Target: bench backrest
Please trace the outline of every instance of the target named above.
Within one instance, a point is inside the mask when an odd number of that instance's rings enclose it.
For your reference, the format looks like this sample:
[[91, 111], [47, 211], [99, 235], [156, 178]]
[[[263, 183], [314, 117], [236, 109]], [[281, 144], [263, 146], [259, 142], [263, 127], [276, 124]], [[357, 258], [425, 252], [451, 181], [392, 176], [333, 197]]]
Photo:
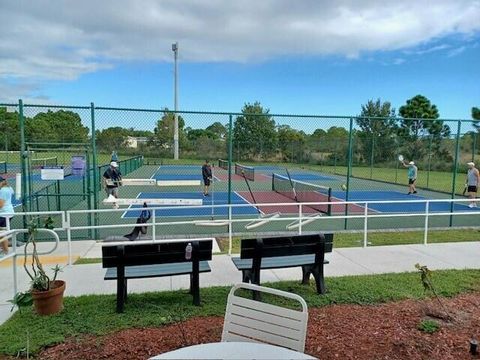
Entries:
[[332, 252], [333, 244], [333, 234], [315, 234], [311, 235], [297, 235], [282, 237], [277, 237], [254, 239], [245, 239], [241, 241], [241, 259], [252, 259], [258, 257], [274, 257], [296, 255], [318, 254], [324, 248], [323, 253]]
[[[102, 248], [102, 264], [103, 268], [108, 268], [122, 266], [146, 265], [200, 261], [207, 261], [212, 259], [212, 240], [194, 241], [190, 241], [186, 240], [181, 242], [170, 242], [151, 244], [135, 244], [104, 246]], [[186, 248], [189, 243], [192, 245], [192, 253], [190, 259], [186, 259]]]

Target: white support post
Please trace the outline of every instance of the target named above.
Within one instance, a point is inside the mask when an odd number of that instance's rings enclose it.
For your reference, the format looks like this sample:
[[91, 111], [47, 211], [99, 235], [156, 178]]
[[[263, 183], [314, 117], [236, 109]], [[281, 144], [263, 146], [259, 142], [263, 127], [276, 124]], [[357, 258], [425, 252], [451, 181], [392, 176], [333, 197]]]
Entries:
[[17, 293], [18, 291], [18, 283], [17, 266], [17, 262], [16, 245], [17, 237], [15, 232], [12, 237], [12, 248], [14, 255], [12, 261], [13, 271], [14, 291], [14, 298]]
[[[14, 293], [13, 292], [14, 298], [18, 291], [18, 283], [17, 266], [16, 262], [17, 258], [17, 248], [16, 250], [17, 238], [16, 234], [15, 232], [11, 238], [12, 242], [12, 248], [13, 256], [12, 263], [13, 269]], [[10, 225], [10, 218], [6, 217], [6, 222], [7, 228], [6, 226], [7, 231], [11, 230]]]
[[425, 206], [425, 222], [424, 237], [423, 244], [426, 245], [427, 245], [428, 241], [428, 236], [429, 218], [429, 202], [427, 199]]
[[364, 215], [364, 234], [363, 243], [363, 247], [366, 248], [368, 244], [368, 204], [369, 203], [365, 202]]
[[299, 218], [298, 222], [299, 220], [298, 234], [301, 235], [302, 233], [302, 223], [303, 211], [303, 207], [301, 203], [299, 205]]
[[71, 215], [67, 210], [66, 219], [63, 225], [67, 232], [67, 239], [68, 259], [68, 265], [71, 266], [72, 264], [72, 259], [71, 240], [72, 235], [71, 232]]
[[156, 212], [154, 208], [152, 211], [152, 240], [155, 241], [156, 239]]

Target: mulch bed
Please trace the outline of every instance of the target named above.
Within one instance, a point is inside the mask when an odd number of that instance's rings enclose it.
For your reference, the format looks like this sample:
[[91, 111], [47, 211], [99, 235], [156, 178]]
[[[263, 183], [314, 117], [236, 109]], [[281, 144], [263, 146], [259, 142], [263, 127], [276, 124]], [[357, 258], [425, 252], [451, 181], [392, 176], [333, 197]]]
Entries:
[[[480, 293], [462, 294], [452, 299], [444, 299], [443, 303], [452, 317], [447, 318], [436, 300], [422, 301], [409, 300], [400, 302], [369, 306], [351, 305], [337, 305], [310, 309], [309, 314], [308, 334], [305, 352], [322, 359], [437, 359], [441, 360], [480, 359], [469, 354], [469, 340], [474, 336], [480, 338]], [[70, 339], [64, 343], [46, 349], [38, 355], [40, 359], [146, 359], [155, 355], [185, 346], [202, 343], [220, 341], [223, 324], [223, 317], [197, 317], [184, 322], [157, 328], [144, 328], [123, 330], [103, 337], [86, 336], [82, 338]], [[423, 319], [435, 319], [440, 325], [440, 329], [431, 335], [416, 329]]]

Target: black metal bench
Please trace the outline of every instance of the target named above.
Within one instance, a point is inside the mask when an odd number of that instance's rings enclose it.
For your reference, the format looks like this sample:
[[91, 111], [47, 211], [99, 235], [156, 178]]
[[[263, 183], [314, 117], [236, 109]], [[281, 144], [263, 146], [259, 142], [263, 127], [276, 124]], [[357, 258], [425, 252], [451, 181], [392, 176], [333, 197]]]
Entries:
[[311, 275], [314, 276], [318, 294], [324, 294], [326, 290], [324, 280], [324, 264], [329, 263], [325, 259], [325, 253], [332, 252], [333, 244], [333, 234], [316, 234], [314, 235], [300, 235], [284, 237], [279, 237], [251, 239], [246, 239], [241, 241], [241, 250], [240, 257], [233, 257], [232, 260], [238, 270], [242, 270], [242, 281], [260, 285], [260, 270], [265, 269], [287, 268], [300, 266], [302, 269], [302, 284], [308, 284]]
[[[199, 281], [199, 273], [211, 271], [208, 261], [212, 259], [212, 240], [193, 241], [179, 241], [151, 244], [140, 244], [133, 242], [131, 244], [102, 246], [102, 266], [107, 269], [104, 280], [117, 280], [117, 302], [116, 309], [118, 313], [123, 312], [124, 304], [127, 299], [127, 279], [133, 279], [159, 277], [190, 274], [190, 292], [193, 296], [193, 303], [200, 306]], [[189, 243], [192, 247], [191, 256], [187, 256], [186, 251]]]

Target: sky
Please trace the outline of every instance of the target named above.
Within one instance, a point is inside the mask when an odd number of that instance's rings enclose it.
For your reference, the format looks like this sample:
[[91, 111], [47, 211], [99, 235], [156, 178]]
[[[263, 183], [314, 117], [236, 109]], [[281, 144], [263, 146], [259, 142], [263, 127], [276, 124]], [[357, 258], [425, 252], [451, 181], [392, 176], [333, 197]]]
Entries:
[[414, 95], [422, 94], [438, 107], [441, 118], [470, 119], [472, 106], [480, 107], [480, 0], [330, 0], [237, 0], [162, 0], [46, 1], [0, 0], [0, 103], [17, 102], [20, 98], [29, 104], [89, 105], [92, 101], [98, 106], [148, 108], [173, 108], [173, 42], [179, 42], [179, 110], [239, 112], [244, 104], [258, 101], [275, 114], [354, 115], [360, 114], [361, 106], [371, 99], [389, 100], [396, 110]]

